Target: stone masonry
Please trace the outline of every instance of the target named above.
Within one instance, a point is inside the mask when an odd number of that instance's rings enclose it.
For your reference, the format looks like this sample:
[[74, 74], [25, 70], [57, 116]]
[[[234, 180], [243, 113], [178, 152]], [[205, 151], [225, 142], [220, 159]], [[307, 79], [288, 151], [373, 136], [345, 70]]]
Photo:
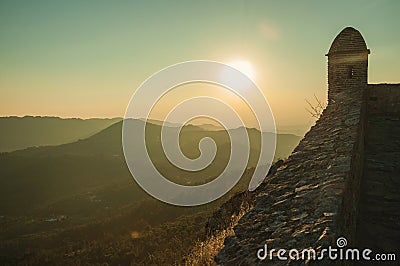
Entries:
[[[329, 246], [336, 247], [338, 237], [346, 237], [348, 248], [360, 245], [368, 245], [376, 239], [385, 242], [384, 237], [391, 237], [390, 244], [380, 248], [378, 243], [374, 247], [381, 251], [386, 247], [398, 250], [384, 250], [388, 252], [397, 252], [397, 259], [400, 260], [398, 249], [400, 245], [399, 231], [400, 207], [399, 188], [400, 158], [398, 133], [400, 133], [399, 115], [400, 111], [400, 86], [385, 84], [372, 85], [367, 83], [368, 63], [369, 50], [360, 32], [348, 26], [334, 40], [328, 53], [328, 105], [317, 122], [305, 136], [287, 160], [278, 169], [275, 174], [269, 175], [256, 191], [254, 207], [241, 218], [234, 230], [235, 234], [225, 239], [224, 247], [215, 258], [216, 262], [221, 265], [302, 265], [308, 263], [318, 265], [352, 265], [351, 261], [277, 260], [275, 251], [273, 259], [259, 260], [256, 252], [267, 243], [268, 249], [295, 249], [299, 250], [313, 248], [318, 251]], [[370, 241], [366, 241], [366, 231], [375, 230]], [[371, 205], [368, 199], [372, 196], [376, 205]], [[397, 129], [394, 134], [388, 131], [388, 127]], [[389, 142], [384, 139], [375, 140], [382, 134]], [[371, 134], [370, 130], [378, 130], [375, 134]], [[389, 151], [394, 157], [386, 156]], [[376, 173], [370, 171], [377, 168]], [[385, 147], [379, 147], [383, 142]]]
[[398, 251], [400, 247], [400, 144], [400, 84], [376, 84], [368, 86], [368, 109], [365, 142], [365, 161], [361, 189], [357, 230], [357, 247], [367, 247], [377, 252]]

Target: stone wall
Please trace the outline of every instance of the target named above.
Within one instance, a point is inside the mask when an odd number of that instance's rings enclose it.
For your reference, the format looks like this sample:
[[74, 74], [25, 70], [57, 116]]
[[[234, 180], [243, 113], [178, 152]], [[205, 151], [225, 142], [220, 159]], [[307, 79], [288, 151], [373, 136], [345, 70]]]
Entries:
[[[225, 240], [225, 246], [216, 257], [217, 263], [227, 265], [250, 265], [266, 263], [256, 258], [257, 251], [266, 244], [271, 248], [302, 249], [312, 247], [319, 250], [330, 245], [335, 247], [337, 238], [342, 236], [347, 238], [349, 245], [353, 243], [355, 229], [360, 180], [363, 160], [363, 145], [365, 102], [365, 90], [361, 87], [359, 90], [343, 91], [338, 92], [334, 95], [335, 101], [330, 102], [318, 121], [305, 136], [292, 154], [274, 175], [267, 177], [265, 181], [257, 191], [256, 199], [254, 208], [242, 217], [238, 224], [234, 229], [235, 234]], [[275, 258], [273, 262], [278, 265], [286, 265], [287, 261], [279, 261]], [[293, 260], [292, 264], [300, 264]]]
[[[394, 210], [400, 201], [395, 188], [400, 187], [397, 173], [400, 168], [397, 158], [399, 158], [397, 136], [400, 129], [399, 121], [400, 109], [400, 84], [367, 84], [368, 56], [370, 52], [360, 32], [348, 26], [334, 40], [328, 52], [328, 105], [317, 122], [304, 137], [291, 155], [277, 170], [274, 174], [267, 176], [263, 183], [254, 193], [254, 206], [242, 217], [234, 228], [234, 233], [225, 239], [224, 246], [215, 258], [216, 263], [223, 265], [302, 265], [308, 263], [318, 265], [352, 265], [352, 260], [328, 260], [325, 253], [325, 261], [307, 259], [291, 260], [287, 253], [283, 255], [287, 260], [280, 260], [277, 253], [279, 249], [300, 251], [312, 249], [316, 251], [319, 258], [323, 249], [338, 248], [338, 239], [343, 237], [347, 241], [346, 248], [358, 247], [357, 244], [366, 244], [372, 247], [374, 240], [365, 241], [365, 236], [370, 229], [381, 225], [379, 232], [374, 232], [374, 239], [381, 239], [380, 244], [375, 246], [377, 250], [396, 247], [400, 238], [400, 232], [396, 226], [399, 213]], [[387, 186], [391, 186], [390, 190], [375, 189]], [[365, 198], [374, 195], [374, 202]], [[371, 222], [373, 214], [380, 217]], [[260, 259], [257, 254], [266, 257]], [[263, 251], [267, 246], [267, 254]], [[375, 224], [378, 219], [381, 223]], [[383, 172], [386, 176], [381, 178]], [[383, 203], [387, 204], [381, 208]]]
[[369, 113], [374, 114], [400, 114], [400, 84], [368, 84], [368, 109]]
[[[357, 210], [360, 192], [360, 182], [363, 170], [364, 140], [367, 106], [367, 76], [369, 51], [360, 33], [352, 28], [346, 28], [334, 39], [328, 54], [328, 105], [317, 122], [305, 136], [290, 156], [274, 175], [268, 176], [256, 192], [254, 207], [240, 219], [234, 230], [235, 234], [225, 239], [225, 246], [216, 257], [217, 263], [225, 265], [252, 265], [265, 264], [266, 260], [260, 260], [256, 253], [267, 244], [268, 249], [302, 250], [312, 248], [320, 252], [323, 248], [336, 247], [336, 242], [339, 237], [345, 237], [348, 243], [347, 247], [355, 246], [356, 238]], [[271, 265], [299, 265], [305, 262], [318, 264], [322, 261], [278, 260], [276, 250], [272, 257], [266, 256]], [[324, 265], [332, 264], [337, 265], [338, 261], [325, 261]], [[347, 264], [341, 260], [338, 264]]]
[[[365, 133], [364, 171], [360, 188], [360, 202], [358, 206], [357, 241], [357, 247], [370, 249], [377, 253], [394, 253], [399, 259], [400, 227], [400, 143], [399, 139], [400, 133], [400, 85], [396, 84], [391, 85], [387, 84], [368, 85], [368, 102], [366, 134]], [[385, 265], [399, 265], [399, 262], [386, 262]]]

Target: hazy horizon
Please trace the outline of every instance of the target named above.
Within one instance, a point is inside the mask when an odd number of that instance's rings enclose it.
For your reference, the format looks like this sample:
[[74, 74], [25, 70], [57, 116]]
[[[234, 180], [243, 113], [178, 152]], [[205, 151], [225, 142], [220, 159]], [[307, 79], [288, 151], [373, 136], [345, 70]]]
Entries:
[[[305, 124], [301, 124], [297, 123], [298, 124], [276, 124], [276, 129], [277, 133], [284, 134], [292, 134], [300, 136], [305, 134], [309, 130], [309, 125]], [[119, 119], [123, 121], [124, 117], [90, 117], [86, 118], [80, 117], [67, 117], [51, 116], [29, 115], [17, 116], [11, 115], [9, 116], [0, 116], [0, 118], [21, 118], [19, 119], [26, 118], [57, 118], [65, 120], [71, 119], [86, 120], [96, 119], [103, 120], [117, 120]], [[195, 119], [197, 120], [187, 122], [185, 125], [204, 126], [210, 126], [223, 128], [223, 126], [217, 123], [213, 123], [207, 120], [203, 120]], [[148, 119], [148, 122], [164, 122], [163, 120], [152, 119]], [[174, 124], [179, 124], [179, 122], [169, 121], [165, 121], [165, 122], [169, 123]], [[237, 125], [239, 126], [230, 127], [227, 129], [234, 129], [242, 125]], [[246, 126], [250, 129], [254, 127], [257, 131], [260, 128], [256, 127]], [[135, 119], [144, 121], [146, 118], [133, 118]], [[130, 119], [129, 117], [124, 119]]]

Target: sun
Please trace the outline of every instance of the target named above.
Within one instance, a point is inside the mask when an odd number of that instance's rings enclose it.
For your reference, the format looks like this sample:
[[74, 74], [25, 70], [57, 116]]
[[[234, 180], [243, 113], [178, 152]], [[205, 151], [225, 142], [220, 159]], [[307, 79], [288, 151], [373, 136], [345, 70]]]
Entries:
[[226, 63], [226, 64], [234, 68], [235, 68], [245, 74], [251, 79], [254, 80], [255, 78], [255, 72], [253, 66], [249, 61], [245, 60], [236, 60]]

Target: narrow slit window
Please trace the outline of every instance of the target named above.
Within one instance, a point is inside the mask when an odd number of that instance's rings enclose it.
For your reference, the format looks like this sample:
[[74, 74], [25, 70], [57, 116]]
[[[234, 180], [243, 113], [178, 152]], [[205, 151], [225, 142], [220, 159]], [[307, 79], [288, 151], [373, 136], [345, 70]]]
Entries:
[[348, 78], [352, 79], [354, 76], [354, 70], [353, 66], [351, 66], [349, 67]]

